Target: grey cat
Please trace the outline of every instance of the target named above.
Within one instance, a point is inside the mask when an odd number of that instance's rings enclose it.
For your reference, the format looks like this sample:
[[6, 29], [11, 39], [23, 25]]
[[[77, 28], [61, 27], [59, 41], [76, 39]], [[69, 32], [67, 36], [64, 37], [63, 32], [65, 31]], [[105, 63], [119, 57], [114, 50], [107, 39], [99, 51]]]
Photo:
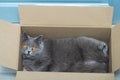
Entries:
[[[24, 66], [26, 70], [31, 71], [44, 71], [61, 72], [108, 72], [107, 67], [108, 69], [108, 49], [107, 44], [102, 41], [97, 40], [92, 38], [86, 37], [71, 38], [55, 39], [43, 39], [43, 36], [41, 35], [35, 38], [31, 37], [25, 33], [23, 33], [22, 38], [22, 43], [21, 50], [23, 58], [23, 66]], [[33, 49], [35, 45], [36, 49], [33, 50]]]

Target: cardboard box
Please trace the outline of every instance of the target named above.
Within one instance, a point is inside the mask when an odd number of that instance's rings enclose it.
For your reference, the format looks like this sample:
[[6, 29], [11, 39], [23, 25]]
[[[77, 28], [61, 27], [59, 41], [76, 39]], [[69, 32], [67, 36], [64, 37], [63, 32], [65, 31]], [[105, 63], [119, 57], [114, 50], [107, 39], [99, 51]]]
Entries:
[[[17, 72], [16, 76], [16, 80], [99, 80], [114, 80], [114, 72], [118, 69], [120, 68], [119, 57], [120, 59], [120, 36], [119, 38], [120, 30], [120, 25], [119, 23], [116, 27], [112, 27], [112, 18], [113, 8], [111, 7], [98, 7], [96, 6], [92, 7], [85, 6], [87, 7], [78, 6], [80, 7], [74, 6], [20, 6], [19, 9], [20, 17], [20, 21], [21, 23], [19, 28], [18, 25], [16, 25], [12, 24], [5, 21], [0, 20], [0, 65], [13, 69], [15, 69]], [[21, 29], [26, 32], [27, 32], [33, 36], [37, 36], [37, 35], [41, 34], [45, 35], [46, 38], [59, 38], [70, 37], [87, 36], [99, 39], [105, 41], [109, 46], [109, 55], [110, 53], [109, 60], [109, 73], [85, 73], [65, 72], [32, 72], [22, 71], [21, 63], [21, 59], [19, 50], [20, 44], [20, 37]]]

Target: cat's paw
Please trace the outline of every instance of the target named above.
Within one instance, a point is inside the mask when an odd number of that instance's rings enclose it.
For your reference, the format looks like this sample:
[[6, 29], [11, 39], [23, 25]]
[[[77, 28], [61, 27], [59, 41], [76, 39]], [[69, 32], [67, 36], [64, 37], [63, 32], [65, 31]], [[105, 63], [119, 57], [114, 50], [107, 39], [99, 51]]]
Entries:
[[107, 57], [108, 55], [108, 47], [106, 43], [102, 42], [100, 42], [98, 46], [98, 50], [102, 51], [103, 52], [103, 56]]
[[28, 67], [25, 67], [25, 70], [28, 71], [32, 71], [32, 69]]

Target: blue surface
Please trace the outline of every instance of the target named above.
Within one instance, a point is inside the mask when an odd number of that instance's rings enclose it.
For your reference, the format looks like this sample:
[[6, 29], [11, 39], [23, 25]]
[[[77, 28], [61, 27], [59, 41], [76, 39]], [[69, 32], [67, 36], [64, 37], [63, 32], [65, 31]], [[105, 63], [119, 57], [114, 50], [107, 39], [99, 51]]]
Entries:
[[109, 4], [112, 6], [114, 6], [114, 11], [113, 20], [113, 24], [118, 24], [116, 23], [120, 22], [120, 0], [109, 0]]
[[14, 23], [19, 23], [19, 21], [18, 8], [16, 7], [0, 7], [0, 19], [8, 21]]
[[120, 80], [120, 70], [118, 70], [115, 74], [115, 78], [116, 80]]
[[107, 0], [0, 0], [0, 2], [42, 2], [47, 3], [45, 2], [50, 3], [78, 3], [83, 2], [86, 3], [84, 2], [89, 3], [94, 3], [92, 2], [97, 3], [107, 3], [109, 1]]
[[16, 72], [15, 70], [10, 69], [3, 67], [0, 66], [0, 80], [15, 80]]

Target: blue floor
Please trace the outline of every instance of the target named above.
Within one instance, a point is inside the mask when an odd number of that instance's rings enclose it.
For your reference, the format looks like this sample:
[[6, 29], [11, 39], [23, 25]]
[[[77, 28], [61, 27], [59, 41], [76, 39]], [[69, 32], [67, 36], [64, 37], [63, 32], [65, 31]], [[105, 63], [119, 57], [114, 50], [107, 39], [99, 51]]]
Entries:
[[17, 71], [13, 70], [3, 67], [0, 66], [0, 80], [15, 80], [16, 72]]
[[120, 80], [120, 70], [119, 70], [115, 73], [116, 75], [115, 76], [116, 80]]

